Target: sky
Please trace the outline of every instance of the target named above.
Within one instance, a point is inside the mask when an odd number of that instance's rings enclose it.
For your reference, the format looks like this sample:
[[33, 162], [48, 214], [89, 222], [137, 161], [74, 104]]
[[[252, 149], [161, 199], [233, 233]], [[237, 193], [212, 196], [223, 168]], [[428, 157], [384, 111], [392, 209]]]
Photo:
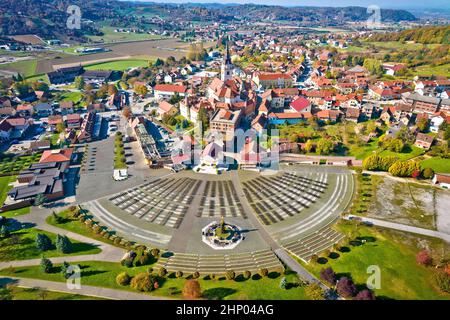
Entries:
[[[249, 3], [273, 5], [296, 6], [336, 6], [340, 7], [349, 6], [361, 6], [366, 7], [370, 5], [377, 5], [383, 8], [394, 8], [407, 9], [420, 8], [427, 9], [425, 8], [436, 9], [442, 8], [449, 9], [450, 7], [450, 1], [446, 0], [429, 0], [425, 1], [421, 0], [149, 0], [153, 2], [176, 3], [196, 2], [201, 3]], [[139, 1], [147, 1], [145, 0], [136, 0]]]

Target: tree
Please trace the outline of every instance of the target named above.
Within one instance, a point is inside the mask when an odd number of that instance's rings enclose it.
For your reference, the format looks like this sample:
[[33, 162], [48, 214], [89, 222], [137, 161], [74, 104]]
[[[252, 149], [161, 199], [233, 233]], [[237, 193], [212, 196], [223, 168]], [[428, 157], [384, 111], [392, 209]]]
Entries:
[[190, 279], [185, 282], [182, 292], [184, 298], [189, 299], [197, 299], [201, 297], [202, 295], [200, 284], [197, 279]]
[[244, 273], [243, 274], [246, 279], [249, 279], [251, 276], [251, 272], [249, 271], [244, 271]]
[[36, 237], [36, 246], [39, 250], [43, 252], [46, 251], [53, 249], [53, 245], [51, 240], [46, 234], [38, 233]]
[[127, 119], [129, 119], [132, 115], [132, 113], [129, 107], [124, 107], [122, 111], [123, 116]]
[[312, 140], [308, 139], [304, 146], [304, 150], [308, 153], [311, 152], [314, 146], [314, 144]]
[[332, 268], [331, 267], [327, 267], [329, 268], [322, 269], [320, 273], [320, 278], [328, 283], [332, 285], [335, 285], [336, 283], [336, 275]]
[[133, 289], [143, 292], [149, 292], [154, 290], [155, 279], [154, 276], [146, 272], [145, 272], [137, 274], [135, 277], [132, 278], [130, 285]]
[[345, 298], [348, 298], [353, 297], [357, 294], [357, 290], [355, 285], [354, 284], [350, 279], [346, 277], [342, 277], [337, 283], [337, 284], [336, 288], [338, 293]]
[[229, 280], [233, 280], [235, 277], [235, 272], [230, 270], [226, 272], [226, 278]]
[[261, 277], [267, 277], [268, 275], [268, 270], [267, 268], [263, 268], [259, 270], [259, 273]]
[[428, 179], [429, 179], [433, 178], [434, 174], [434, 173], [433, 169], [429, 168], [425, 168], [424, 170], [423, 168], [422, 174], [421, 174], [423, 178]]
[[280, 282], [280, 288], [286, 290], [288, 286], [288, 285], [287, 281], [285, 277], [283, 277]]
[[116, 278], [116, 283], [121, 286], [126, 286], [130, 284], [131, 278], [126, 272], [121, 272]]
[[148, 93], [148, 90], [146, 86], [142, 84], [136, 84], [134, 87], [134, 92], [139, 95], [144, 96]]
[[376, 300], [375, 296], [372, 291], [371, 291], [367, 289], [361, 291], [356, 295], [355, 300]]
[[40, 263], [41, 271], [43, 271], [45, 273], [51, 273], [53, 269], [53, 265], [51, 261], [50, 260], [46, 258], [42, 258]]
[[71, 265], [68, 262], [64, 261], [61, 267], [61, 272], [65, 279], [67, 279], [71, 277], [75, 272], [74, 270], [70, 270]]
[[322, 138], [317, 142], [316, 148], [316, 152], [319, 154], [324, 155], [330, 154], [333, 150], [334, 148], [334, 144], [333, 143], [330, 139]]
[[84, 88], [85, 88], [85, 82], [83, 78], [84, 77], [79, 76], [77, 77], [76, 77], [74, 81], [74, 85], [76, 89], [81, 90]]
[[321, 288], [319, 284], [315, 283], [309, 283], [305, 288], [305, 293], [308, 298], [312, 300], [324, 300], [325, 298], [324, 294], [324, 290]]
[[7, 286], [3, 287], [0, 287], [0, 301], [12, 300], [13, 298], [13, 296], [11, 288]]
[[57, 235], [56, 240], [56, 247], [58, 251], [64, 254], [67, 254], [72, 252], [73, 250], [73, 246], [71, 242], [67, 236], [65, 236]]
[[418, 264], [426, 266], [430, 266], [432, 263], [432, 258], [430, 254], [427, 250], [421, 250], [416, 256], [416, 260]]
[[114, 95], [118, 93], [118, 91], [117, 87], [113, 84], [109, 84], [108, 87], [108, 95], [110, 96]]
[[65, 122], [60, 122], [62, 123], [58, 123], [56, 126], [56, 131], [57, 133], [61, 133], [65, 131], [66, 127], [64, 123]]
[[420, 118], [417, 122], [416, 124], [419, 131], [423, 133], [427, 131], [428, 127], [428, 119], [426, 118]]
[[10, 234], [10, 233], [6, 225], [2, 225], [0, 229], [0, 237], [4, 239], [9, 238]]
[[201, 106], [198, 113], [198, 119], [201, 123], [202, 124], [202, 128], [203, 132], [207, 130], [209, 126], [209, 119], [204, 106]]
[[47, 199], [44, 194], [39, 194], [35, 197], [34, 201], [34, 205], [36, 206], [40, 206], [47, 202]]

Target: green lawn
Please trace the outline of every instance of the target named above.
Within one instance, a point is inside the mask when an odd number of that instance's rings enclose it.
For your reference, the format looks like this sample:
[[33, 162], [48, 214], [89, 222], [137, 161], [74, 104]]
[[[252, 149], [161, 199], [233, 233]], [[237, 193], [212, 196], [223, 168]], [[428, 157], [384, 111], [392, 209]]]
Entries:
[[424, 149], [415, 146], [411, 146], [411, 150], [408, 152], [402, 152], [400, 153], [387, 150], [382, 151], [379, 156], [385, 156], [383, 157], [390, 156], [394, 156], [403, 161], [411, 159], [419, 156], [425, 153]]
[[359, 146], [355, 144], [351, 144], [349, 147], [348, 154], [349, 156], [353, 156], [357, 159], [364, 159], [368, 156], [379, 150], [380, 148], [378, 145], [378, 139], [372, 139], [370, 142], [362, 146]]
[[[358, 239], [365, 239], [367, 243], [355, 242], [354, 246], [348, 245], [350, 251], [345, 253], [339, 252], [340, 256], [335, 259], [328, 258], [326, 263], [309, 264], [305, 266], [318, 277], [322, 268], [331, 267], [340, 276], [350, 276], [357, 285], [364, 286], [369, 276], [367, 268], [374, 265], [379, 266], [381, 273], [381, 288], [374, 290], [377, 297], [385, 299], [450, 299], [450, 295], [441, 294], [433, 285], [432, 276], [436, 269], [419, 266], [416, 262], [416, 256], [419, 250], [419, 241], [425, 242], [437, 251], [442, 249], [441, 242], [436, 239], [430, 239], [418, 238], [413, 235], [380, 228], [358, 226]], [[353, 228], [348, 222], [340, 224], [340, 229], [349, 235]]]
[[421, 162], [421, 167], [424, 168], [432, 168], [434, 172], [441, 173], [450, 173], [450, 159], [446, 159], [438, 157], [434, 157], [425, 160]]
[[36, 74], [37, 60], [35, 59], [29, 59], [31, 60], [26, 60], [9, 63], [0, 65], [0, 69], [13, 70], [17, 72], [18, 72], [26, 77], [32, 76]]
[[25, 79], [29, 82], [34, 82], [39, 81], [46, 82], [44, 83], [50, 84], [50, 81], [47, 75], [48, 74], [42, 74], [38, 75], [34, 75], [30, 77], [28, 77]]
[[[205, 297], [211, 299], [239, 299], [243, 300], [248, 299], [279, 299], [283, 300], [294, 299], [306, 299], [303, 287], [293, 287], [287, 290], [278, 288], [282, 277], [278, 275], [275, 279], [267, 278], [243, 280], [239, 278], [236, 280], [229, 280], [221, 279], [211, 280], [199, 279], [200, 284]], [[79, 262], [82, 269], [81, 280], [81, 285], [88, 285], [105, 287], [132, 291], [131, 287], [123, 287], [118, 285], [115, 280], [116, 276], [121, 272], [126, 271], [130, 276], [147, 270], [149, 266], [129, 268], [123, 267], [119, 263], [103, 262], [93, 261], [95, 262]], [[63, 282], [65, 280], [58, 270], [51, 274], [42, 273], [39, 266], [1, 269], [0, 274], [6, 276], [16, 276]], [[164, 296], [170, 296], [174, 298], [181, 298], [180, 293], [186, 279], [168, 276], [164, 279], [160, 280], [160, 288], [150, 294]], [[286, 275], [288, 283], [293, 282], [294, 275]], [[170, 294], [171, 291], [176, 291], [176, 294]]]
[[76, 91], [74, 92], [73, 92], [70, 91], [62, 93], [59, 97], [59, 101], [71, 101], [75, 104], [76, 104], [82, 100], [83, 96], [84, 95], [80, 92]]
[[32, 288], [12, 287], [11, 289], [12, 299], [15, 300], [105, 300], [105, 299], [69, 293], [60, 292], [44, 290], [37, 288]]
[[86, 70], [111, 70], [124, 71], [131, 68], [148, 66], [148, 60], [132, 59], [128, 59], [126, 60], [122, 60], [106, 62], [88, 65], [84, 66]]
[[69, 254], [62, 254], [55, 249], [44, 252], [44, 253], [37, 249], [35, 242], [36, 237], [39, 232], [48, 235], [54, 244], [56, 238], [55, 234], [43, 231], [33, 228], [23, 229], [12, 233], [10, 237], [5, 239], [0, 240], [0, 261], [6, 261], [23, 260], [39, 258], [44, 254], [46, 257], [69, 256], [83, 255], [100, 253], [102, 250], [93, 245], [80, 242], [75, 240], [71, 240], [73, 247], [73, 252]]
[[72, 218], [68, 215], [68, 211], [63, 211], [58, 213], [58, 216], [63, 219], [63, 223], [56, 223], [54, 218], [51, 214], [45, 221], [49, 224], [65, 230], [73, 232], [111, 245], [114, 245], [113, 241], [105, 238], [100, 235], [94, 233], [90, 227], [76, 219]]
[[[7, 193], [12, 187], [8, 184], [15, 181], [17, 177], [13, 176], [8, 176], [4, 177], [0, 177], [0, 206], [2, 206], [7, 196]], [[7, 218], [11, 218], [17, 216], [29, 213], [30, 211], [30, 207], [26, 207], [20, 209], [8, 211], [0, 213], [0, 215]]]

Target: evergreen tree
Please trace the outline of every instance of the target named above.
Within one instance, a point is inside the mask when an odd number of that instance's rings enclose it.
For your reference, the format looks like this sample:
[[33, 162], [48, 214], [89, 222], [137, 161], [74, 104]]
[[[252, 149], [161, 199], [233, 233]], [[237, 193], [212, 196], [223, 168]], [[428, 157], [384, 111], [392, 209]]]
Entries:
[[41, 260], [40, 264], [41, 270], [45, 273], [51, 273], [53, 269], [53, 263], [48, 259], [43, 257]]
[[280, 288], [283, 289], [287, 289], [288, 284], [286, 279], [287, 278], [283, 277], [280, 282]]
[[56, 247], [58, 251], [64, 254], [67, 254], [72, 252], [73, 250], [73, 246], [71, 242], [67, 236], [65, 236], [57, 235], [56, 242]]
[[37, 248], [41, 251], [47, 251], [52, 249], [53, 247], [53, 245], [51, 240], [46, 234], [42, 234], [38, 233], [36, 239], [36, 244]]

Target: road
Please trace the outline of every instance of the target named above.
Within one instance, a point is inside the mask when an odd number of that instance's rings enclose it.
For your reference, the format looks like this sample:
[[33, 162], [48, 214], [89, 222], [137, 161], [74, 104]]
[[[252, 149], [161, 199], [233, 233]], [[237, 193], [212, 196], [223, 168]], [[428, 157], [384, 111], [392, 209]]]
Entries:
[[361, 219], [362, 222], [367, 222], [377, 226], [408, 232], [422, 235], [432, 237], [439, 238], [449, 243], [450, 243], [450, 235], [445, 233], [433, 230], [422, 228], [415, 227], [397, 223], [387, 221], [383, 220], [370, 218], [351, 215], [349, 215], [344, 218], [348, 220], [355, 219]]

